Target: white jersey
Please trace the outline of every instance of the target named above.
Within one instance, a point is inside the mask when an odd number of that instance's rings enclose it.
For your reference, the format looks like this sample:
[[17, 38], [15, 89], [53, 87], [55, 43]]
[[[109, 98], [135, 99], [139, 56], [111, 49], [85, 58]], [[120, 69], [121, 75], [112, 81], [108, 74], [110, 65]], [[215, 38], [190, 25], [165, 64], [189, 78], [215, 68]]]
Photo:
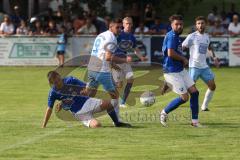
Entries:
[[117, 41], [116, 36], [109, 30], [102, 33], [97, 36], [94, 42], [93, 47], [91, 54], [90, 63], [89, 61], [88, 69], [92, 71], [103, 72], [111, 72], [109, 60], [107, 62], [105, 58], [106, 50], [108, 50], [113, 53], [114, 53], [117, 47]]
[[189, 67], [193, 67], [202, 69], [203, 68], [207, 68], [208, 66], [206, 61], [208, 48], [210, 43], [210, 40], [208, 34], [204, 33], [205, 34], [201, 34], [197, 31], [193, 33], [188, 35], [186, 39], [183, 41], [182, 46], [185, 47], [189, 48], [190, 52], [190, 54]]

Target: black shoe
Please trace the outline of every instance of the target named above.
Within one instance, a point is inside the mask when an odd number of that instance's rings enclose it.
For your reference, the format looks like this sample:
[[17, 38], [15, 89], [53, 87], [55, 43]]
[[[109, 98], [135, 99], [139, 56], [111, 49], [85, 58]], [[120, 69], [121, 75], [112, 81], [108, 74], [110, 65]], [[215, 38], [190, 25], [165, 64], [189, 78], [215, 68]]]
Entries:
[[206, 109], [202, 109], [202, 111], [210, 111], [207, 107]]
[[164, 82], [164, 83], [161, 89], [161, 95], [163, 95], [168, 91], [169, 87], [165, 81]]
[[132, 125], [128, 123], [120, 122], [114, 124], [116, 128], [117, 127], [130, 128], [132, 127]]

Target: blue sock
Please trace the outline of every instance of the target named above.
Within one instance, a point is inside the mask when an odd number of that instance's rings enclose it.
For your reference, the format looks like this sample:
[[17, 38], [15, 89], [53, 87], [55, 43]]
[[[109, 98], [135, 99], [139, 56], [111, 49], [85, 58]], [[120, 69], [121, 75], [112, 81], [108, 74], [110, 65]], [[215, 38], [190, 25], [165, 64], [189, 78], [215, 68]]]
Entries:
[[167, 114], [179, 107], [180, 105], [186, 102], [187, 101], [185, 101], [181, 99], [183, 98], [179, 97], [173, 100], [166, 106], [164, 110]]
[[132, 87], [133, 83], [127, 83], [125, 87], [124, 92], [122, 99], [121, 104], [125, 104], [128, 96]]
[[112, 120], [115, 124], [119, 123], [118, 117], [114, 109], [110, 109], [112, 110], [108, 110], [108, 115], [110, 116]]
[[190, 103], [190, 107], [192, 111], [192, 119], [198, 119], [199, 108], [199, 104], [198, 100], [199, 92], [197, 91], [198, 92], [191, 93]]

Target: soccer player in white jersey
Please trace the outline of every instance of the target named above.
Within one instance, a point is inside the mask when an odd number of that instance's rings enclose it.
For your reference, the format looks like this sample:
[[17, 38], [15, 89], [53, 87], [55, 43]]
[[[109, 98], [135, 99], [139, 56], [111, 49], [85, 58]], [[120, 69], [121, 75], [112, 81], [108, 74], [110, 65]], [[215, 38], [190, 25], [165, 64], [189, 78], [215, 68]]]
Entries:
[[214, 79], [214, 75], [206, 62], [207, 54], [209, 51], [211, 54], [211, 56], [214, 60], [215, 65], [218, 67], [219, 65], [218, 59], [216, 58], [214, 53], [212, 49], [209, 44], [210, 44], [209, 36], [205, 32], [206, 21], [205, 17], [201, 16], [200, 16], [195, 19], [196, 27], [197, 31], [188, 35], [182, 44], [183, 49], [189, 48], [190, 52], [189, 67], [189, 73], [191, 77], [195, 82], [200, 78], [207, 84], [208, 88], [205, 94], [205, 97], [201, 107], [202, 111], [208, 111], [208, 105], [212, 98], [215, 90], [216, 89], [216, 85]]
[[104, 90], [108, 92], [115, 103], [114, 107], [115, 111], [110, 112], [109, 114], [112, 119], [113, 120], [116, 127], [122, 127], [120, 126], [130, 127], [130, 124], [124, 123], [119, 120], [119, 94], [116, 88], [112, 77], [111, 68], [111, 63], [130, 63], [132, 60], [132, 58], [128, 56], [124, 58], [122, 58], [118, 57], [113, 54], [116, 50], [117, 46], [117, 41], [116, 37], [120, 32], [120, 26], [118, 22], [116, 21], [112, 21], [109, 26], [109, 30], [106, 31], [98, 35], [95, 40], [91, 54], [90, 60], [88, 66], [88, 80], [89, 82], [87, 86], [87, 93], [88, 91], [90, 97], [92, 97], [96, 95], [97, 89], [100, 84], [103, 86]]

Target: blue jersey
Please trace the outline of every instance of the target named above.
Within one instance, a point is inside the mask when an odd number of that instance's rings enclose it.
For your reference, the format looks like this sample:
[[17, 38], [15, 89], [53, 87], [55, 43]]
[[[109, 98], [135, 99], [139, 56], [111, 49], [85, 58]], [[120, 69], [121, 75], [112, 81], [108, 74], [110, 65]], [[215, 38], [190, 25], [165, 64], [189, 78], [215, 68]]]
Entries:
[[131, 33], [126, 33], [128, 32], [121, 31], [121, 32], [117, 38], [118, 46], [118, 47], [114, 54], [120, 57], [124, 57], [122, 58], [126, 57], [127, 53], [127, 51], [136, 47], [136, 40], [135, 36]]
[[48, 106], [49, 108], [53, 108], [55, 101], [58, 100], [62, 101], [62, 106], [64, 110], [69, 110], [74, 113], [78, 112], [82, 107], [85, 102], [90, 98], [88, 97], [82, 96], [81, 97], [80, 92], [84, 87], [85, 89], [86, 84], [83, 82], [73, 77], [67, 77], [63, 79], [63, 84], [64, 84], [61, 90], [58, 90], [53, 86], [49, 92], [48, 101]]
[[67, 44], [66, 39], [66, 35], [65, 34], [61, 34], [59, 37], [58, 41], [57, 50], [58, 51], [65, 51], [66, 47], [66, 42]]
[[168, 49], [174, 49], [175, 53], [182, 55], [182, 51], [181, 40], [178, 34], [171, 30], [171, 31], [167, 33], [164, 39], [162, 49], [164, 55], [163, 64], [163, 71], [166, 73], [177, 72], [181, 72], [183, 69], [183, 62], [181, 61], [175, 60], [168, 56]]

